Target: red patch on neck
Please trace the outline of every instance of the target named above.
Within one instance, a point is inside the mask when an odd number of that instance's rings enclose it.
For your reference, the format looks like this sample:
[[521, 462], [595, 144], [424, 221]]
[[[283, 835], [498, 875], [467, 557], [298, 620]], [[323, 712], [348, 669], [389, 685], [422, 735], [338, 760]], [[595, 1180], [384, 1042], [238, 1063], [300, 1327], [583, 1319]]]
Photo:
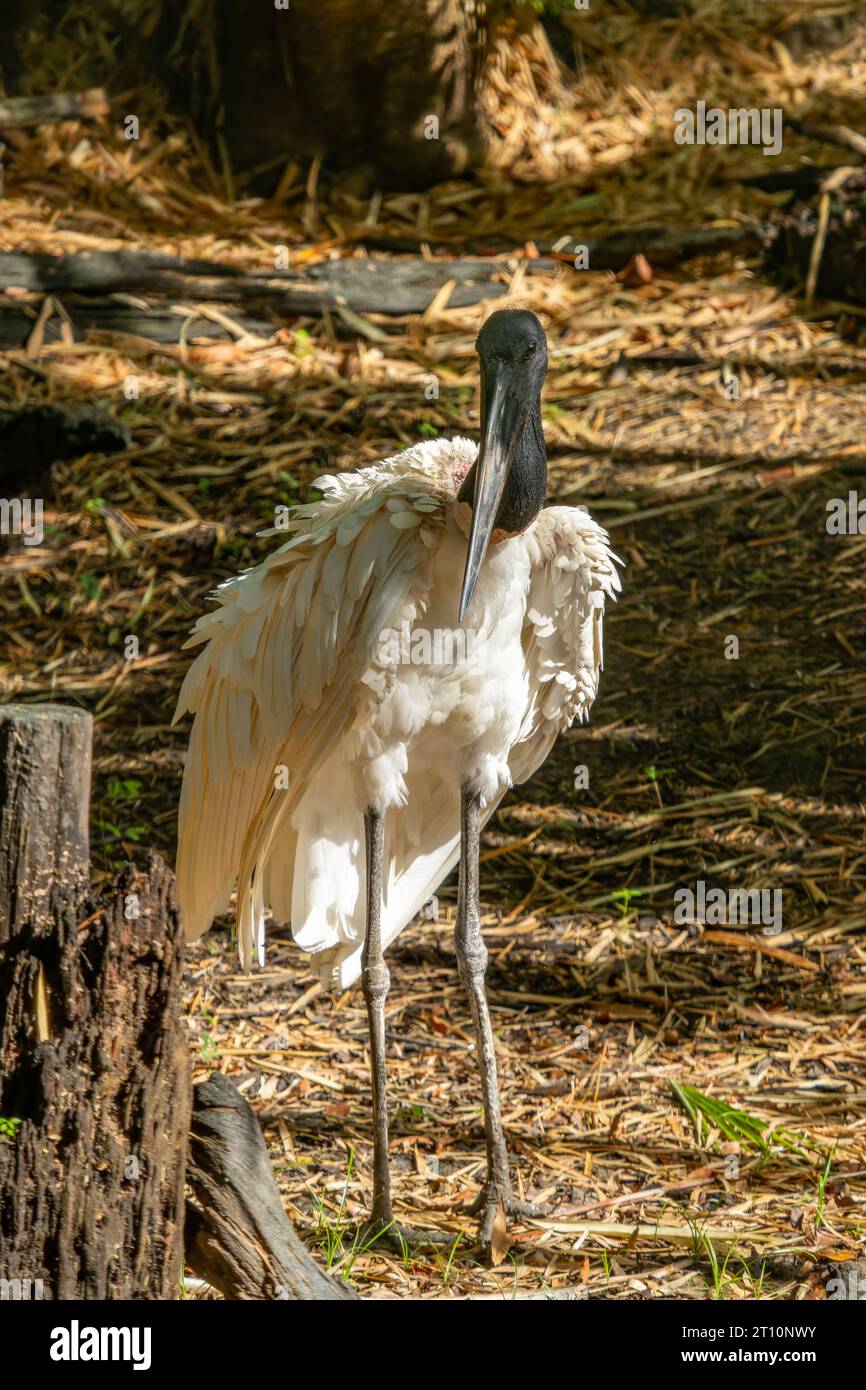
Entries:
[[451, 476], [453, 485], [457, 490], [472, 467], [473, 460], [469, 459], [460, 459], [453, 464]]

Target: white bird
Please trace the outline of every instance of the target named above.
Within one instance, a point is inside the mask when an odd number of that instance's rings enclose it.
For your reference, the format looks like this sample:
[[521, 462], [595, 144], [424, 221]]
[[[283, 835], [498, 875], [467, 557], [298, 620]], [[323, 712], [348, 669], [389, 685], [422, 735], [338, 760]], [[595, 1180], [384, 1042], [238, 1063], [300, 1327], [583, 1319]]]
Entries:
[[188, 937], [197, 939], [228, 906], [236, 883], [239, 955], [244, 968], [263, 958], [266, 909], [290, 928], [321, 979], [343, 989], [361, 977], [370, 1028], [374, 1127], [374, 1187], [370, 1228], [389, 1245], [404, 1237], [392, 1212], [388, 1162], [384, 1010], [390, 976], [382, 954], [460, 859], [456, 938], [459, 971], [471, 1004], [484, 1092], [487, 1172], [479, 1197], [481, 1248], [489, 1251], [496, 1213], [521, 1211], [512, 1194], [498, 1098], [494, 1044], [484, 985], [487, 955], [480, 927], [478, 838], [508, 787], [529, 778], [546, 757], [559, 731], [588, 716], [601, 673], [604, 602], [621, 587], [606, 534], [583, 508], [544, 507], [547, 474], [539, 399], [547, 365], [546, 339], [540, 321], [529, 311], [499, 310], [487, 319], [476, 342], [481, 366], [481, 446], [461, 438], [428, 441], [364, 469], [318, 479], [323, 499], [291, 509], [283, 531], [287, 540], [260, 564], [218, 587], [218, 608], [199, 619], [187, 645], [205, 644], [184, 680], [175, 717], [195, 712], [179, 805], [178, 894]]

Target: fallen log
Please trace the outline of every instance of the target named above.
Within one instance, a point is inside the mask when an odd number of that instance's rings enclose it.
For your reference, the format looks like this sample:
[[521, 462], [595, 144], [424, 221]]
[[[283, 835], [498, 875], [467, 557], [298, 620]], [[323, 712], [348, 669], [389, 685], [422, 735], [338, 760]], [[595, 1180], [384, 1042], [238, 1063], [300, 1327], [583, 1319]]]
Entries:
[[846, 126], [821, 127], [788, 115], [785, 122], [799, 134], [822, 143], [828, 143], [851, 150], [861, 155], [866, 155], [866, 136]]
[[[129, 338], [136, 349], [146, 349], [148, 345], [173, 346], [183, 340], [212, 339], [232, 342], [238, 335], [237, 331], [267, 340], [283, 325], [277, 320], [232, 313], [235, 333], [224, 323], [206, 316], [207, 305], [184, 307], [165, 307], [157, 302], [152, 308], [135, 306], [112, 300], [90, 300], [77, 303], [66, 301], [66, 317], [56, 315], [45, 319], [42, 325], [42, 341], [46, 344], [69, 340], [70, 332], [77, 341], [96, 333], [107, 340]], [[26, 348], [34, 328], [34, 316], [22, 306], [11, 306], [0, 303], [0, 351]], [[334, 325], [336, 333], [342, 332], [339, 320]]]
[[450, 307], [460, 307], [506, 292], [506, 283], [493, 284], [495, 277], [506, 275], [515, 268], [491, 259], [432, 261], [419, 259], [378, 261], [364, 257], [330, 260], [304, 269], [243, 271], [236, 266], [127, 252], [98, 252], [57, 256], [41, 253], [0, 253], [0, 289], [13, 288], [55, 295], [65, 293], [96, 295], [153, 293], [178, 300], [265, 305], [281, 315], [314, 315], [343, 306], [355, 312], [375, 312], [395, 316], [422, 313], [449, 282], [455, 282], [448, 302]]
[[187, 1264], [204, 1279], [230, 1299], [344, 1300], [357, 1298], [347, 1284], [326, 1275], [312, 1260], [285, 1215], [259, 1125], [251, 1109], [228, 1078], [218, 1073], [195, 1087], [190, 1150], [187, 1177], [194, 1199], [187, 1207], [186, 1236]]
[[[565, 237], [550, 247], [551, 254], [529, 257], [512, 255], [454, 256], [441, 259], [352, 257], [327, 260], [306, 268], [241, 271], [236, 265], [132, 252], [97, 252], [55, 256], [44, 253], [0, 253], [0, 288], [52, 294], [70, 293], [82, 295], [155, 294], [193, 302], [209, 301], [264, 306], [283, 314], [318, 314], [344, 307], [354, 312], [399, 316], [422, 313], [445, 286], [454, 281], [446, 307], [461, 307], [506, 293], [508, 279], [521, 263], [528, 274], [549, 274], [572, 262], [579, 245], [587, 246], [589, 269], [621, 269], [635, 254], [644, 254], [660, 265], [688, 256], [761, 241], [761, 228], [746, 226], [681, 229], [666, 227], [652, 227], [584, 242]], [[380, 238], [371, 243], [396, 249], [419, 249], [421, 244]]]
[[808, 197], [815, 193], [830, 179], [841, 180], [849, 190], [866, 187], [866, 166], [834, 165], [800, 165], [793, 169], [773, 171], [736, 180], [742, 184], [769, 192], [790, 191]]
[[[30, 304], [14, 298], [0, 298], [0, 350], [27, 346], [36, 326], [44, 343], [92, 334], [126, 335], [162, 345], [197, 338], [230, 338], [243, 333], [267, 339], [290, 318], [333, 314], [337, 333], [354, 337], [360, 329], [350, 316], [371, 313], [397, 318], [420, 314], [450, 285], [445, 308], [458, 308], [503, 296], [518, 264], [530, 275], [550, 274], [572, 265], [580, 244], [563, 238], [545, 255], [445, 257], [439, 259], [348, 257], [294, 270], [240, 270], [236, 265], [130, 252], [104, 252], [54, 256], [47, 254], [0, 253], [0, 288], [46, 296]], [[638, 253], [648, 256], [654, 265], [669, 265], [691, 255], [762, 244], [762, 228], [745, 226], [699, 229], [652, 228], [586, 242], [588, 269], [619, 269]], [[417, 249], [421, 243], [381, 238], [369, 243], [397, 250]], [[219, 305], [231, 306], [231, 325], [207, 313]], [[40, 313], [40, 305], [65, 295], [61, 312]]]
[[[521, 249], [520, 258], [529, 273], [549, 273], [558, 267], [571, 264], [578, 249], [585, 246], [589, 269], [611, 269], [619, 271], [636, 255], [645, 255], [656, 265], [674, 265], [694, 255], [763, 244], [763, 228], [759, 225], [742, 224], [728, 227], [680, 228], [665, 226], [649, 226], [598, 238], [562, 237], [554, 241], [537, 240], [534, 244], [539, 256], [528, 256]], [[371, 249], [406, 254], [419, 254], [425, 248], [434, 254], [455, 255], [460, 251], [480, 257], [517, 255], [513, 239], [497, 236], [462, 243], [432, 242], [415, 238], [378, 234], [361, 230], [352, 236], [355, 243]]]
[[[621, 271], [635, 256], [643, 255], [655, 266], [672, 266], [691, 257], [762, 244], [763, 234], [761, 226], [745, 224], [735, 226], [696, 228], [681, 228], [662, 226], [649, 226], [586, 241], [588, 268], [595, 270], [606, 269]], [[555, 260], [570, 262], [580, 244], [578, 237], [555, 243]]]
[[736, 179], [735, 182], [747, 187], [754, 187], [769, 193], [791, 191], [808, 197], [816, 191], [825, 177], [839, 166], [802, 165], [791, 169], [771, 170], [767, 172]]
[[109, 107], [105, 90], [100, 87], [79, 93], [60, 93], [41, 96], [20, 96], [0, 100], [0, 127], [23, 128], [66, 119], [97, 119], [107, 116]]

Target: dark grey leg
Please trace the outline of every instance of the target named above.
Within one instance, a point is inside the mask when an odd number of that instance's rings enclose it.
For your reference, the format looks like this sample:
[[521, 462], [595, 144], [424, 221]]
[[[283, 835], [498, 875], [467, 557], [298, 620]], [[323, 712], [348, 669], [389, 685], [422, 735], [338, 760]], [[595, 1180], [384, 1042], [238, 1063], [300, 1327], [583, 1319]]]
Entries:
[[366, 861], [367, 878], [366, 931], [362, 954], [362, 987], [367, 1009], [370, 1040], [374, 1133], [374, 1189], [371, 1224], [384, 1228], [394, 1221], [391, 1204], [388, 1150], [388, 1128], [385, 1051], [385, 1003], [390, 983], [390, 974], [384, 959], [381, 938], [382, 874], [384, 836], [384, 820], [381, 812], [369, 808], [365, 814]]
[[390, 973], [384, 959], [381, 935], [381, 921], [384, 833], [384, 818], [381, 812], [368, 808], [365, 815], [367, 896], [366, 907], [366, 931], [362, 954], [362, 987], [367, 1009], [370, 1041], [374, 1134], [374, 1188], [371, 1218], [365, 1230], [366, 1242], [399, 1251], [412, 1244], [450, 1243], [455, 1237], [442, 1233], [422, 1233], [398, 1225], [393, 1218], [388, 1150], [388, 1123], [385, 1046], [385, 1005], [390, 983]]
[[455, 941], [460, 977], [468, 996], [475, 1032], [482, 1083], [485, 1121], [487, 1168], [486, 1180], [473, 1209], [482, 1213], [478, 1239], [483, 1249], [489, 1251], [495, 1219], [500, 1208], [507, 1214], [519, 1215], [532, 1214], [534, 1209], [514, 1200], [509, 1177], [507, 1153], [501, 1117], [493, 1032], [485, 989], [487, 950], [481, 933], [479, 892], [480, 800], [477, 794], [464, 787], [461, 792], [461, 854]]

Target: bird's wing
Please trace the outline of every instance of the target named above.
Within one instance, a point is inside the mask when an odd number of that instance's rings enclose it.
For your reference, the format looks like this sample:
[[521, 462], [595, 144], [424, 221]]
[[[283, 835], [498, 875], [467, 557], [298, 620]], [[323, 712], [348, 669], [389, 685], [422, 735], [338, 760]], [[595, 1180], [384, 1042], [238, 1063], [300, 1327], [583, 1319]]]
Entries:
[[525, 781], [545, 759], [557, 735], [577, 718], [585, 722], [596, 695], [603, 662], [603, 623], [605, 602], [621, 589], [616, 565], [621, 563], [610, 549], [607, 534], [583, 508], [553, 507], [545, 509], [526, 536], [532, 570], [523, 631], [523, 643], [530, 694], [519, 738], [511, 752], [509, 763], [513, 783]]
[[375, 698], [375, 684], [389, 678], [379, 636], [422, 610], [450, 486], [449, 456], [425, 444], [365, 470], [317, 480], [325, 498], [289, 513], [286, 528], [264, 533], [291, 537], [262, 563], [220, 587], [215, 596], [220, 606], [200, 619], [187, 645], [206, 644], [183, 680], [175, 720], [186, 711], [195, 712], [180, 801], [177, 871], [179, 897], [188, 936], [197, 938], [228, 905], [237, 878], [238, 945], [243, 966], [250, 967], [254, 947], [263, 959], [264, 877], [273, 845], [313, 777], [350, 727], [364, 700]]

